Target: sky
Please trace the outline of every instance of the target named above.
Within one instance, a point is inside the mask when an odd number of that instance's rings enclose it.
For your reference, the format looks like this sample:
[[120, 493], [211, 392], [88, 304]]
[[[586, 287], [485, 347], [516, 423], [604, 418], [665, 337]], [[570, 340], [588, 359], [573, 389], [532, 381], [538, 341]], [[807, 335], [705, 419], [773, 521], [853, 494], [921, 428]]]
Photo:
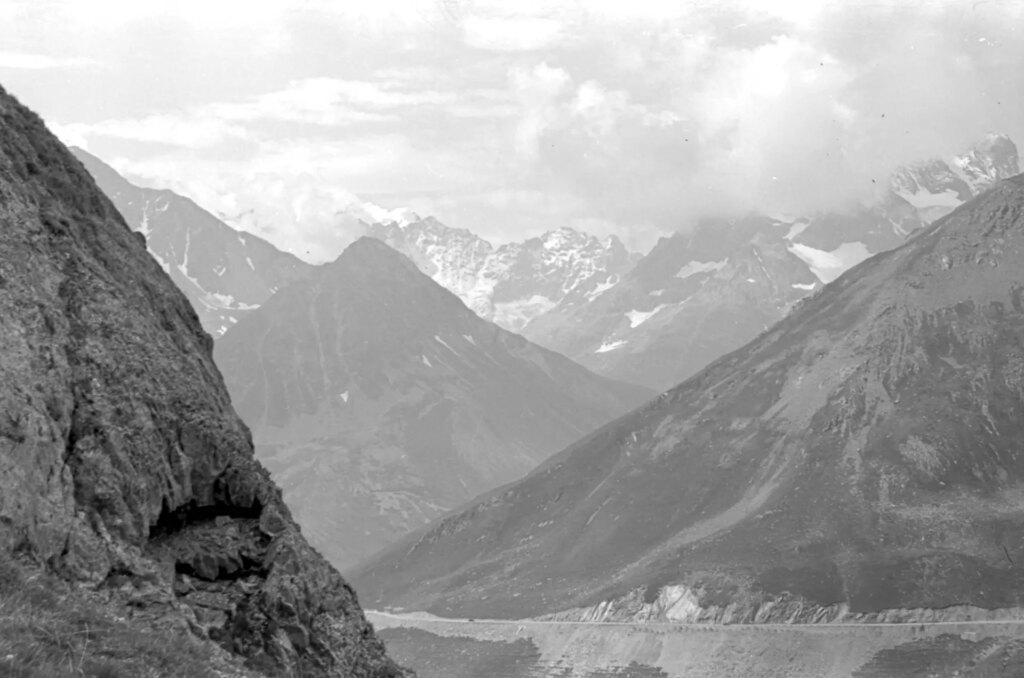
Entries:
[[616, 234], [632, 249], [644, 251], [662, 234], [691, 227], [700, 217], [760, 212], [797, 215], [869, 201], [895, 166], [960, 152], [990, 132], [1004, 132], [1024, 144], [1024, 3], [1017, 0], [781, 1], [527, 0], [298, 0], [291, 2], [249, 0], [0, 0], [0, 85], [38, 112], [66, 143], [84, 147], [141, 185], [173, 189], [311, 262], [333, 259], [358, 232], [339, 213], [365, 200], [389, 209], [405, 207], [502, 243], [567, 225], [601, 236]]

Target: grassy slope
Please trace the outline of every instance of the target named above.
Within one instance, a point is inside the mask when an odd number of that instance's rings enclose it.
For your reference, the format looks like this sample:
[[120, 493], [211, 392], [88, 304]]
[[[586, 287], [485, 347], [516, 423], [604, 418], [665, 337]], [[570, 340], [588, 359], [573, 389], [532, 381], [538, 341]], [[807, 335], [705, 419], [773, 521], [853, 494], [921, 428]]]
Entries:
[[165, 678], [209, 678], [229, 676], [243, 678], [254, 675], [230, 665], [224, 656], [216, 655], [209, 644], [203, 644], [185, 632], [157, 629], [125, 619], [126, 610], [106, 605], [95, 595], [71, 587], [61, 580], [10, 560], [0, 560], [0, 678], [140, 678], [149, 676]]

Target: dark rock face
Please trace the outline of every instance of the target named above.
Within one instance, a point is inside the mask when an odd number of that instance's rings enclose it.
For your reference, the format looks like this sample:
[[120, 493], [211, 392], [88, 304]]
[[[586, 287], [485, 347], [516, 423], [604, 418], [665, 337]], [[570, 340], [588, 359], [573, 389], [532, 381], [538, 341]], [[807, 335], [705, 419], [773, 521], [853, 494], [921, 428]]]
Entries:
[[970, 201], [896, 250], [870, 258], [796, 307], [793, 313], [764, 334], [653, 401], [563, 451], [521, 481], [497, 491], [394, 548], [354, 577], [373, 602], [460, 616], [527, 616], [596, 604], [641, 588], [653, 595], [667, 585], [686, 587], [699, 609], [746, 609], [753, 615], [778, 601], [812, 610], [836, 604], [853, 614], [972, 605], [987, 610], [1020, 607], [1024, 596], [1024, 453], [1024, 176], [1019, 176]]
[[194, 311], [78, 163], [33, 114], [0, 89], [0, 385], [0, 553], [20, 552], [72, 579], [125, 599], [138, 616], [208, 634], [256, 666], [288, 675], [325, 676], [398, 676], [361, 612], [350, 586], [304, 541], [266, 471], [254, 460], [249, 432], [235, 414], [211, 356], [212, 340], [201, 328]]

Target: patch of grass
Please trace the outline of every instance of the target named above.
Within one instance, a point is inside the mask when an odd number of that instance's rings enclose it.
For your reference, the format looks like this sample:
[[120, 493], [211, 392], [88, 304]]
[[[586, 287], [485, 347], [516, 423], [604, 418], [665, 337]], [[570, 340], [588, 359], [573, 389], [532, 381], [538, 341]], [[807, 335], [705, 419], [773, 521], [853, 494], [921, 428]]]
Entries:
[[0, 558], [0, 678], [213, 678], [222, 675], [211, 668], [213, 661], [210, 649], [189, 635], [171, 631], [160, 631], [127, 621], [87, 592], [71, 588], [65, 582], [34, 569]]

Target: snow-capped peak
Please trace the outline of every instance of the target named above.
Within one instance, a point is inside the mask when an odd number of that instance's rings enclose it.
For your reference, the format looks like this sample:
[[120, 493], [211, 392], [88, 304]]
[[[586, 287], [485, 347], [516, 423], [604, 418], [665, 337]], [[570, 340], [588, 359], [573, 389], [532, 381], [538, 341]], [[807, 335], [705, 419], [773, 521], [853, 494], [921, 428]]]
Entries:
[[598, 288], [616, 283], [635, 260], [617, 238], [601, 239], [565, 226], [548, 231], [539, 236], [497, 246], [466, 229], [449, 227], [430, 216], [403, 225], [398, 221], [373, 223], [367, 227], [366, 234], [381, 240], [410, 257], [422, 271], [460, 297], [477, 314], [510, 330], [519, 331], [534, 318], [562, 302], [583, 301]]
[[984, 191], [1000, 180], [1016, 175], [1020, 172], [1018, 151], [1010, 137], [999, 134], [988, 134], [986, 138], [963, 153], [945, 160], [936, 158], [902, 167], [893, 173], [890, 183], [892, 192], [907, 202], [919, 211], [924, 221], [929, 222], [946, 214], [962, 203]]

